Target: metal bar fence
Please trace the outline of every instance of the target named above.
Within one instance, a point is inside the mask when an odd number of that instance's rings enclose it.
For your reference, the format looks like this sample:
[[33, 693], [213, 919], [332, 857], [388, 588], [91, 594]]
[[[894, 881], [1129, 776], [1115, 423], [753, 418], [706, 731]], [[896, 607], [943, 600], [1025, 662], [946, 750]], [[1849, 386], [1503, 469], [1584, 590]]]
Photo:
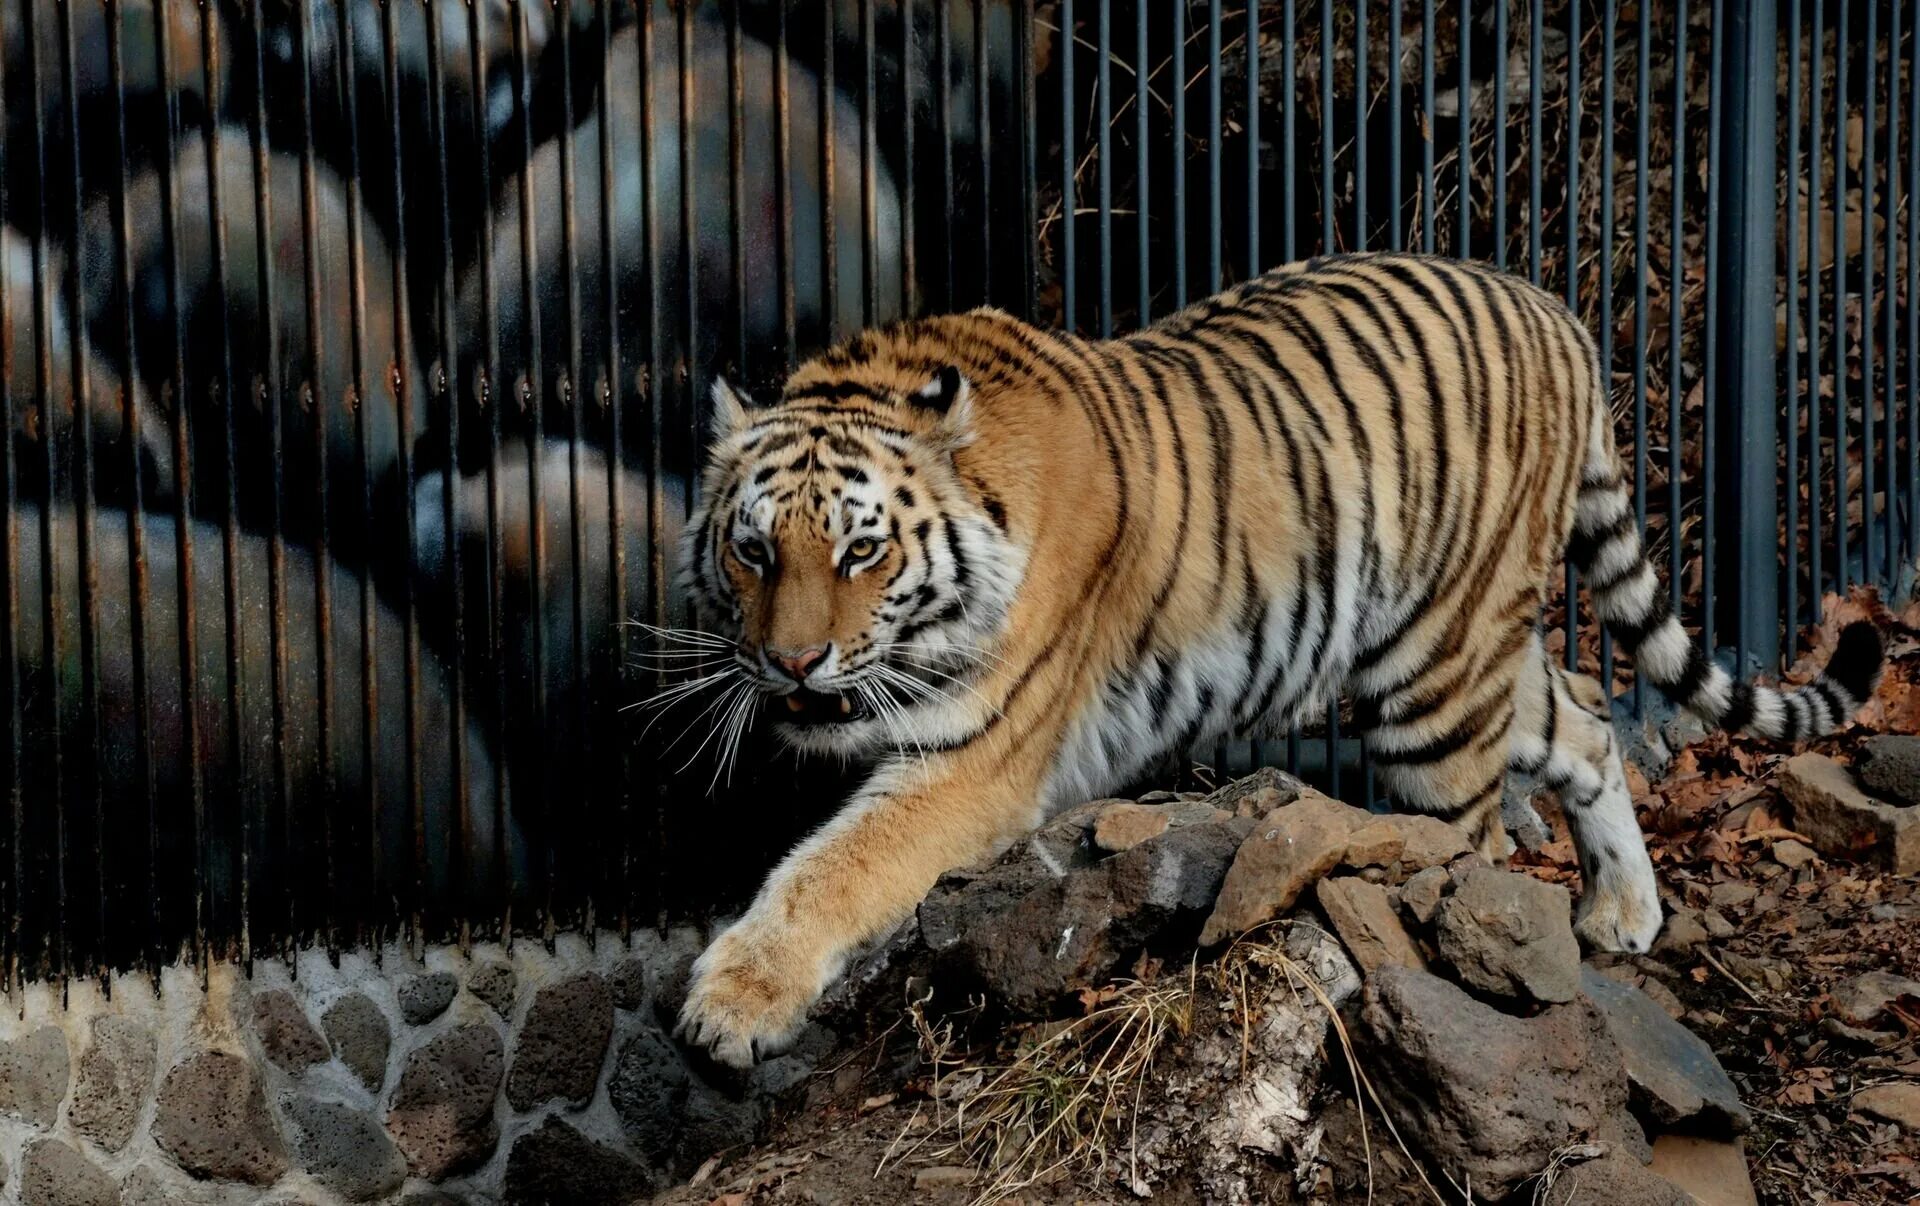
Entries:
[[[1528, 1], [1524, 10], [1443, 0], [832, 0], [347, 2], [0, 0], [0, 376], [5, 819], [0, 820], [0, 963], [9, 982], [368, 943], [394, 936], [475, 938], [634, 928], [735, 897], [844, 791], [845, 776], [757, 746], [710, 803], [700, 737], [623, 710], [674, 670], [643, 627], [684, 624], [672, 558], [696, 486], [706, 393], [716, 372], [765, 391], [801, 357], [875, 320], [989, 302], [1094, 336], [1123, 332], [1283, 259], [1402, 246], [1509, 263], [1576, 307], [1601, 344], [1639, 523], [1699, 639], [1766, 673], [1790, 664], [1835, 592], [1909, 593], [1920, 543], [1920, 80], [1914, 15], [1897, 0]], [[1336, 709], [1309, 736], [1209, 753], [1223, 771], [1272, 760], [1373, 799], [1364, 749]], [[1594, 628], [1572, 571], [1544, 618], [1552, 650], [1637, 710], [1652, 706]]]

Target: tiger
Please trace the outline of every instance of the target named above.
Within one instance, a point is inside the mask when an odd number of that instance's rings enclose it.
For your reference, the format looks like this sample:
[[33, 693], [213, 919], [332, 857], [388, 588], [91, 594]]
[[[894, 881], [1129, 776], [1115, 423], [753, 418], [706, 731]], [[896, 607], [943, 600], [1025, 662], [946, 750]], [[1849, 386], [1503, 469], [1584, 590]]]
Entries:
[[722, 380], [712, 387], [711, 446], [680, 562], [701, 628], [723, 643], [721, 678], [768, 710], [795, 749], [873, 761], [872, 773], [844, 807], [777, 863], [744, 913], [715, 936], [693, 965], [675, 1033], [720, 1063], [743, 1068], [784, 1049], [851, 957], [905, 921], [942, 873], [1003, 852], [1059, 808], [1110, 793], [1156, 763], [1230, 734], [1275, 734], [1345, 698], [1393, 806], [1452, 820], [1482, 856], [1499, 863], [1513, 851], [1500, 817], [1504, 781], [1516, 771], [1558, 792], [1583, 879], [1575, 929], [1590, 948], [1644, 953], [1662, 928], [1662, 905], [1610, 721], [1581, 705], [1578, 684], [1542, 639], [1548, 583], [1565, 556], [1582, 574], [1595, 612], [1645, 680], [1713, 727], [1796, 742], [1844, 724], [1876, 689], [1883, 643], [1869, 621], [1846, 626], [1821, 677], [1797, 691], [1735, 680], [1690, 639], [1645, 551], [1616, 448], [1609, 400], [1593, 338], [1561, 300], [1522, 279], [1481, 264], [1407, 254], [1347, 254], [1280, 266], [1125, 336], [1099, 341], [1037, 327], [992, 307], [864, 331], [797, 367], [766, 407]]

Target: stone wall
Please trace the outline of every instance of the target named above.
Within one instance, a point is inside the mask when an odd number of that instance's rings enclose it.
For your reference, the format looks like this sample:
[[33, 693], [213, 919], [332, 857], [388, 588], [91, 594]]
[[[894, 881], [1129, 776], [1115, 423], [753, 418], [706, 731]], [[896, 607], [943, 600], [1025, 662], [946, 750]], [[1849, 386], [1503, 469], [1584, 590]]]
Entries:
[[0, 1195], [22, 1204], [294, 1203], [627, 1202], [664, 1182], [689, 1176], [708, 1154], [749, 1140], [766, 1120], [765, 1096], [794, 1084], [809, 1068], [800, 1054], [770, 1062], [747, 1087], [723, 1093], [686, 1065], [664, 1031], [656, 1001], [672, 998], [704, 936], [685, 929], [633, 938], [562, 936], [551, 954], [539, 943], [476, 947], [469, 956], [450, 948], [343, 954], [337, 968], [322, 950], [304, 951], [294, 963], [259, 961], [250, 978], [233, 966], [214, 967], [203, 989], [197, 969], [170, 966], [156, 983], [144, 974], [73, 983], [63, 1006], [59, 986], [33, 984], [0, 1004]]

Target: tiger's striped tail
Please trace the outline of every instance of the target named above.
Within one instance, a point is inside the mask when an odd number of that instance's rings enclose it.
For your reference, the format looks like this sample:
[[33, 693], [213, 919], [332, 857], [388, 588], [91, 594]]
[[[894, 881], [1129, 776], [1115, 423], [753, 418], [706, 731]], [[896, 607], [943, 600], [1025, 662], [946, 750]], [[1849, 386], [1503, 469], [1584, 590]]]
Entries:
[[1733, 733], [1794, 743], [1827, 733], [1845, 724], [1873, 693], [1881, 672], [1884, 650], [1877, 628], [1867, 620], [1847, 624], [1823, 674], [1808, 686], [1789, 691], [1733, 678], [1690, 638], [1671, 609], [1668, 593], [1643, 551], [1628, 490], [1620, 478], [1610, 430], [1595, 434], [1579, 493], [1568, 554], [1586, 582], [1595, 612], [1634, 662], [1638, 671], [1672, 701], [1709, 724]]

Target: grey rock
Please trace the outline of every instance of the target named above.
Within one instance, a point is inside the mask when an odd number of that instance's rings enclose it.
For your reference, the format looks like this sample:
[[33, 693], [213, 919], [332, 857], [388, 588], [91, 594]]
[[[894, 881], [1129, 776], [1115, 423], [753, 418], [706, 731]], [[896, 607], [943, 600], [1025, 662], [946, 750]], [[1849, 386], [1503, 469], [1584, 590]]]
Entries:
[[92, 1020], [90, 1044], [79, 1060], [74, 1100], [68, 1115], [77, 1133], [109, 1152], [118, 1152], [132, 1138], [144, 1100], [152, 1087], [156, 1071], [156, 1044], [153, 1035], [140, 1023], [114, 1015], [102, 1015]]
[[328, 1045], [311, 1023], [297, 1000], [286, 990], [275, 990], [256, 995], [252, 1002], [253, 1027], [269, 1060], [289, 1073], [297, 1075], [312, 1065], [326, 1061], [330, 1055]]
[[1620, 1140], [1627, 1088], [1621, 1056], [1597, 1007], [1583, 996], [1525, 1019], [1505, 1014], [1472, 997], [1456, 985], [1429, 973], [1386, 965], [1366, 981], [1357, 1033], [1363, 1062], [1399, 1132], [1459, 1184], [1473, 1183], [1477, 1199], [1496, 1200], [1547, 1165], [1556, 1152], [1572, 1144]]
[[71, 1072], [69, 1052], [64, 1034], [56, 1027], [46, 1026], [12, 1042], [0, 1042], [0, 1113], [10, 1114], [38, 1127], [52, 1127], [57, 1121], [60, 1107], [66, 1096]]
[[1871, 971], [1851, 978], [1832, 989], [1833, 1010], [1847, 1023], [1856, 1027], [1872, 1027], [1881, 1021], [1890, 1003], [1901, 998], [1920, 998], [1920, 982], [1882, 971]]
[[1023, 1012], [1041, 1012], [1080, 985], [1103, 982], [1148, 941], [1162, 935], [1190, 935], [1210, 909], [1250, 820], [1238, 819], [1179, 827], [1104, 860], [1084, 862], [1038, 857], [1032, 844], [1020, 845], [986, 869], [956, 871], [941, 878], [917, 911], [922, 939], [943, 972], [986, 989], [997, 1001]]
[[322, 1018], [322, 1025], [335, 1053], [369, 1091], [378, 1093], [384, 1085], [392, 1038], [391, 1029], [386, 1017], [372, 1000], [358, 992], [341, 998], [328, 1008]]
[[409, 1054], [394, 1093], [387, 1117], [387, 1128], [414, 1173], [433, 1181], [480, 1165], [492, 1153], [500, 1136], [493, 1110], [503, 1075], [504, 1053], [499, 1035], [491, 1026], [467, 1025], [450, 1030]]
[[1871, 737], [1863, 742], [1856, 761], [1856, 771], [1865, 787], [1887, 800], [1909, 806], [1920, 806], [1920, 734], [1890, 734]]
[[283, 1110], [293, 1129], [293, 1146], [300, 1165], [327, 1189], [348, 1201], [365, 1202], [383, 1198], [398, 1189], [405, 1180], [407, 1168], [404, 1158], [374, 1117], [346, 1105], [297, 1096], [282, 1102]]
[[1429, 924], [1435, 916], [1442, 898], [1450, 883], [1449, 873], [1444, 866], [1431, 866], [1423, 869], [1412, 875], [1399, 887], [1399, 902], [1402, 909], [1416, 922], [1422, 925]]
[[608, 1099], [634, 1148], [653, 1166], [664, 1166], [671, 1159], [679, 1129], [680, 1117], [693, 1080], [676, 1046], [652, 1026], [643, 1026], [620, 1048], [608, 1086]]
[[170, 1069], [161, 1083], [152, 1131], [155, 1141], [182, 1168], [197, 1177], [241, 1181], [256, 1185], [269, 1185], [288, 1169], [287, 1151], [267, 1107], [259, 1079], [250, 1063], [240, 1056], [220, 1051], [201, 1052]]
[[759, 1140], [765, 1134], [771, 1115], [770, 1105], [765, 1098], [754, 1096], [735, 1098], [703, 1085], [696, 1084], [689, 1093], [676, 1139], [674, 1168], [689, 1172], [710, 1156], [720, 1153], [739, 1151]]
[[1779, 771], [1781, 791], [1794, 810], [1794, 828], [1808, 837], [1815, 848], [1825, 855], [1872, 862], [1902, 875], [1920, 872], [1920, 808], [1892, 805], [1862, 792], [1846, 769], [1827, 756], [1810, 752], [1791, 757]]
[[1376, 821], [1373, 815], [1309, 789], [1294, 801], [1271, 812], [1253, 824], [1245, 840], [1239, 845], [1200, 935], [1200, 944], [1207, 947], [1236, 937], [1288, 911], [1313, 884], [1339, 864], [1345, 854], [1350, 834]]
[[541, 988], [535, 995], [517, 1039], [507, 1083], [507, 1099], [515, 1109], [526, 1111], [546, 1101], [559, 1099], [581, 1105], [592, 1097], [612, 1032], [614, 1002], [605, 978], [588, 972]]
[[1579, 947], [1571, 929], [1569, 895], [1563, 887], [1488, 867], [1476, 867], [1440, 906], [1436, 926], [1438, 950], [1464, 984], [1490, 994], [1549, 1003], [1572, 1001], [1579, 991]]
[[21, 1163], [19, 1198], [21, 1206], [119, 1206], [120, 1194], [113, 1180], [76, 1148], [58, 1139], [42, 1137], [31, 1140], [25, 1148]]
[[121, 1183], [120, 1206], [242, 1206], [257, 1199], [258, 1193], [249, 1194], [236, 1188], [189, 1180], [177, 1173], [162, 1174], [150, 1166], [143, 1164], [134, 1168]]
[[1600, 1158], [1562, 1166], [1531, 1200], [1541, 1206], [1696, 1206], [1696, 1198], [1679, 1186], [1647, 1168], [1637, 1159], [1623, 1151], [1608, 1149]]
[[1645, 1115], [1664, 1128], [1685, 1124], [1685, 1130], [1709, 1129], [1723, 1134], [1744, 1131], [1751, 1125], [1751, 1116], [1740, 1101], [1738, 1091], [1707, 1044], [1670, 1017], [1662, 1007], [1642, 991], [1590, 968], [1581, 969], [1580, 990], [1600, 1008], [1610, 1034], [1621, 1052], [1630, 1087], [1630, 1101]]
[[518, 986], [517, 973], [511, 964], [500, 962], [487, 962], [476, 966], [468, 973], [466, 989], [504, 1019], [511, 1020]]
[[402, 1016], [409, 1025], [423, 1025], [443, 1014], [453, 1001], [459, 983], [451, 972], [438, 972], [413, 977], [402, 984], [397, 993]]
[[638, 1010], [645, 1003], [647, 992], [647, 977], [645, 961], [637, 957], [622, 960], [609, 974], [609, 984], [616, 1007], [627, 1010]]
[[1397, 916], [1387, 889], [1356, 878], [1348, 877], [1322, 880], [1317, 887], [1317, 899], [1335, 932], [1365, 974], [1387, 962], [1409, 967], [1424, 967], [1424, 960]]
[[505, 1185], [507, 1201], [519, 1203], [567, 1203], [582, 1206], [625, 1206], [652, 1191], [652, 1181], [646, 1169], [631, 1158], [595, 1142], [557, 1118], [549, 1117], [540, 1127], [518, 1137], [508, 1156]]
[[1685, 953], [1706, 942], [1710, 935], [1699, 912], [1683, 907], [1676, 908], [1668, 918], [1654, 945], [1654, 950], [1658, 952]]

